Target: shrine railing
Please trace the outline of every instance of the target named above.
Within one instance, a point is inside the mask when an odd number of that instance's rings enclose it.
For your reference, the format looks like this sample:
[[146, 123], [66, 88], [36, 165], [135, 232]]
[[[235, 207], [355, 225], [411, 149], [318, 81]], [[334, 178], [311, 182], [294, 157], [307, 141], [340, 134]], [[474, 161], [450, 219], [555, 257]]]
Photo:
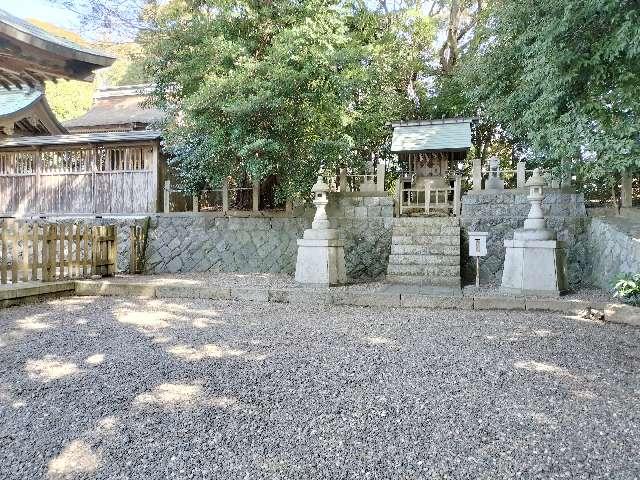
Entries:
[[454, 187], [433, 187], [432, 182], [427, 182], [424, 188], [404, 188], [401, 181], [398, 182], [398, 208], [400, 216], [410, 213], [424, 214], [428, 215], [434, 212], [449, 214], [456, 216], [460, 216], [461, 194], [461, 176], [455, 176]]

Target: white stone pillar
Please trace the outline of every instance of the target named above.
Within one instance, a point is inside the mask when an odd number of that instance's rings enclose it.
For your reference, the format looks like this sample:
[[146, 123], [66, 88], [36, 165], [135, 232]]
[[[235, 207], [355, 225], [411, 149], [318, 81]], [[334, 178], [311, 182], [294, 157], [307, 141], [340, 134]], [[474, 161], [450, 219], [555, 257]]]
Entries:
[[384, 192], [385, 190], [385, 166], [384, 162], [380, 159], [378, 160], [377, 169], [377, 191], [380, 192]]
[[475, 158], [477, 159], [473, 159], [472, 170], [472, 177], [473, 191], [482, 191], [482, 162], [480, 158]]
[[462, 179], [461, 175], [455, 175], [454, 188], [453, 212], [455, 216], [459, 217], [461, 212], [461, 197], [462, 183]]
[[520, 160], [517, 164], [517, 188], [520, 189], [525, 188], [526, 178], [526, 162]]

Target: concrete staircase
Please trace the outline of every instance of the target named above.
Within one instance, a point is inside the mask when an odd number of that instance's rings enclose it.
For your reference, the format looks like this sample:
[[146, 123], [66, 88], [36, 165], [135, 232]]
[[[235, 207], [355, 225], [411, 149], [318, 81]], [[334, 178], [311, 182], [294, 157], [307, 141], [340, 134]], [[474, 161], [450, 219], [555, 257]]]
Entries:
[[460, 288], [461, 283], [460, 266], [460, 226], [458, 217], [406, 217], [402, 218], [394, 218], [391, 249], [387, 273], [387, 282], [434, 287], [449, 287]]

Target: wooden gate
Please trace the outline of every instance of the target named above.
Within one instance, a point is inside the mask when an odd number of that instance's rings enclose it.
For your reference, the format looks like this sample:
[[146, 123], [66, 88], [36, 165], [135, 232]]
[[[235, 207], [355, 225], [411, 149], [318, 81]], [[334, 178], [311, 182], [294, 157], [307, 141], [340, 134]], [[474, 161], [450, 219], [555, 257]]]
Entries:
[[0, 221], [0, 283], [41, 280], [50, 281], [65, 279], [84, 278], [97, 275], [110, 276], [116, 274], [117, 262], [117, 233], [116, 226], [79, 225], [66, 223], [42, 225], [9, 219]]

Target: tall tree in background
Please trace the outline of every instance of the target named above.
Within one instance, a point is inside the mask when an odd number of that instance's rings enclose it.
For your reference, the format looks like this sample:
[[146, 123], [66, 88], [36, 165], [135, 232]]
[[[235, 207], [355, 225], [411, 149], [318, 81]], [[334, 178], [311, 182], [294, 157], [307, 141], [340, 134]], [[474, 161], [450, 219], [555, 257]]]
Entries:
[[465, 73], [471, 99], [515, 138], [529, 148], [529, 157], [551, 167], [573, 162], [579, 177], [587, 179], [614, 179], [625, 167], [640, 166], [640, 96], [637, 89], [640, 84], [640, 5], [634, 0], [495, 0], [484, 14]]
[[390, 133], [384, 126], [390, 119], [414, 117], [416, 104], [411, 97], [419, 87], [414, 82], [423, 69], [434, 35], [434, 24], [414, 8], [386, 12], [369, 9], [364, 2], [343, 3], [326, 0], [276, 0], [265, 2], [246, 0], [175, 0], [157, 9], [153, 34], [142, 36], [149, 69], [156, 83], [155, 104], [169, 113], [165, 129], [165, 141], [186, 188], [195, 192], [206, 185], [219, 185], [223, 177], [248, 175], [255, 180], [278, 177], [280, 197], [291, 197], [307, 191], [320, 168], [335, 171], [339, 165], [359, 165], [373, 155], [384, 155], [381, 149]]

